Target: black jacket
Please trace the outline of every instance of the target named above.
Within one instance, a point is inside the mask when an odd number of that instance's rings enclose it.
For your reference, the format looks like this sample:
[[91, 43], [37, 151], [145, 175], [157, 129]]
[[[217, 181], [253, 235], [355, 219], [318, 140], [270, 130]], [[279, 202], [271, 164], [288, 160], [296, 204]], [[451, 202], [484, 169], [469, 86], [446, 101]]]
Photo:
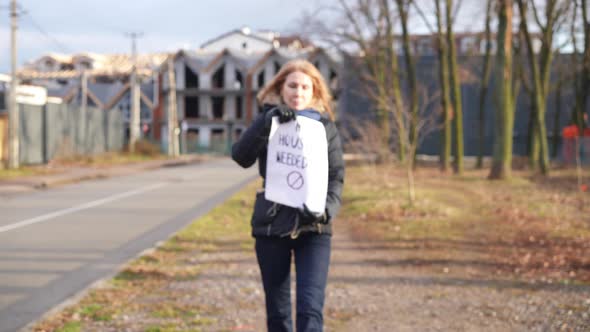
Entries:
[[[309, 222], [301, 217], [296, 209], [266, 200], [263, 192], [258, 192], [251, 221], [253, 236], [284, 236], [288, 235], [295, 236], [302, 232], [310, 231], [331, 234], [331, 224], [341, 206], [341, 198], [344, 176], [344, 164], [342, 156], [343, 152], [340, 138], [335, 124], [323, 113], [319, 121], [324, 124], [328, 145], [328, 164], [329, 170], [328, 189], [326, 203], [326, 209], [327, 223], [323, 224]], [[258, 159], [259, 174], [265, 179], [268, 137], [270, 129], [265, 127], [264, 114], [274, 108], [274, 105], [264, 105], [262, 111], [232, 148], [232, 159], [245, 168], [251, 167]]]

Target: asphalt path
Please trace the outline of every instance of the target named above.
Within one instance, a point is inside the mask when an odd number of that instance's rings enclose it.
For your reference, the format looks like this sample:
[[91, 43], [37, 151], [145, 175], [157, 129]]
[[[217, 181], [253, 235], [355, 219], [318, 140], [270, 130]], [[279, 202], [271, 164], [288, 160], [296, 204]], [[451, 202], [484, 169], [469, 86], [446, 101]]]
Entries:
[[163, 168], [130, 175], [80, 183], [7, 197], [0, 200], [0, 332], [18, 331], [38, 319], [44, 314], [85, 289], [98, 280], [112, 276], [128, 261], [172, 234], [223, 201], [256, 176], [256, 167], [244, 170], [228, 159], [219, 159], [199, 164]]

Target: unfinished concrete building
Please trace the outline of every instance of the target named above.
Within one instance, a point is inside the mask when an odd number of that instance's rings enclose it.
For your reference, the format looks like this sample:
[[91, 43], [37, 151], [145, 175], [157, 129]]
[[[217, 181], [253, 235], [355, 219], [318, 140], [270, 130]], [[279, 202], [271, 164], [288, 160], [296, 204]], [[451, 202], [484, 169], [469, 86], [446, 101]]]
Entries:
[[[259, 110], [256, 98], [258, 92], [280, 69], [285, 62], [297, 58], [306, 58], [317, 67], [335, 93], [338, 88], [338, 61], [320, 48], [291, 49], [285, 48], [272, 48], [266, 51], [245, 51], [233, 49], [225, 49], [221, 51], [200, 50], [196, 51], [180, 51], [174, 57], [174, 74], [176, 81], [177, 118], [181, 125], [181, 149], [183, 153], [193, 153], [203, 151], [226, 152], [231, 143], [239, 137]], [[170, 92], [165, 74], [163, 81], [162, 98], [167, 99]], [[166, 66], [162, 66], [162, 72], [167, 71]], [[169, 105], [165, 100], [162, 105]]]

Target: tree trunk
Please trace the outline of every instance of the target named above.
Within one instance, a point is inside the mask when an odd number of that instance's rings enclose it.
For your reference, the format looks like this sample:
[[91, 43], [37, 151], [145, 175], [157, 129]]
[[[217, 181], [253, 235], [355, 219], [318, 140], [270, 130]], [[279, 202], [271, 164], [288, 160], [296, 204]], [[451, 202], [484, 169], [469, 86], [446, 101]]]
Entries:
[[[364, 54], [363, 61], [367, 69], [366, 82], [367, 93], [371, 96], [376, 108], [376, 115], [379, 127], [380, 145], [379, 149], [380, 157], [388, 157], [391, 151], [391, 115], [397, 113], [392, 108], [390, 104], [392, 92], [395, 96], [398, 89], [390, 90], [389, 81], [393, 81], [394, 88], [397, 80], [391, 80], [391, 76], [397, 75], [396, 58], [391, 56], [391, 49], [394, 45], [386, 39], [392, 34], [384, 33], [384, 28], [381, 24], [377, 24], [377, 20], [368, 6], [369, 2], [358, 0], [355, 8], [350, 7], [345, 0], [339, 0], [340, 4], [351, 28], [353, 33], [345, 37], [357, 44]], [[382, 5], [387, 2], [382, 0], [379, 4], [378, 20], [384, 17], [390, 19], [389, 11]], [[371, 33], [370, 40], [365, 39], [363, 34], [367, 28]], [[402, 101], [396, 96], [394, 100], [396, 104]], [[399, 149], [403, 154], [403, 147]]]
[[[540, 172], [544, 175], [548, 175], [549, 171], [549, 156], [547, 135], [547, 131], [545, 122], [546, 106], [546, 98], [549, 89], [550, 69], [553, 57], [552, 44], [554, 31], [558, 13], [557, 4], [555, 0], [548, 0], [546, 5], [545, 14], [545, 26], [540, 26], [542, 33], [542, 44], [538, 61], [537, 59], [526, 19], [527, 11], [525, 0], [517, 0], [522, 22], [524, 37], [530, 61], [533, 85], [533, 103], [535, 107], [535, 125], [533, 133], [533, 143], [531, 151], [531, 162], [533, 162], [538, 146]], [[532, 2], [534, 15], [538, 16], [536, 8]]]
[[531, 130], [529, 133], [530, 146], [529, 157], [529, 165], [530, 169], [534, 171], [538, 169], [539, 164], [540, 150], [540, 143], [538, 129], [539, 124], [537, 120], [538, 106], [537, 108], [536, 101], [534, 93], [531, 97]]
[[497, 95], [496, 119], [493, 161], [489, 176], [490, 179], [504, 179], [511, 177], [512, 147], [512, 135], [514, 118], [513, 107], [512, 74], [512, 18], [513, 14], [512, 5], [512, 0], [499, 0], [499, 17], [497, 41], [498, 49], [496, 57], [497, 83]]
[[485, 147], [485, 104], [488, 88], [491, 69], [491, 62], [490, 60], [492, 47], [491, 40], [491, 22], [492, 0], [487, 0], [485, 31], [485, 35], [486, 45], [483, 68], [483, 77], [481, 83], [479, 97], [479, 115], [478, 119], [479, 135], [479, 148], [476, 166], [480, 170], [483, 166], [483, 158]]
[[463, 121], [462, 106], [461, 85], [458, 71], [456, 50], [456, 46], [453, 29], [452, 20], [453, 0], [446, 0], [446, 12], [447, 34], [447, 42], [449, 49], [448, 58], [450, 70], [450, 79], [452, 91], [451, 95], [454, 108], [454, 117], [455, 147], [454, 151], [455, 155], [454, 164], [454, 169], [457, 174], [463, 174], [463, 157], [464, 153], [463, 134]]
[[[586, 122], [583, 116], [586, 114], [588, 99], [588, 92], [590, 89], [590, 21], [588, 15], [587, 0], [581, 0], [582, 19], [584, 40], [584, 48], [582, 58], [581, 74], [576, 74], [575, 77], [574, 84], [576, 95], [576, 99], [574, 111], [573, 122], [578, 125], [580, 131], [581, 133], [586, 126]], [[574, 58], [577, 63], [578, 57], [577, 47], [574, 48]], [[573, 26], [576, 23], [574, 18]], [[580, 69], [576, 68], [576, 72]], [[574, 41], [575, 46], [575, 38]]]
[[398, 155], [399, 162], [405, 162], [407, 156], [405, 151], [406, 143], [406, 125], [403, 123], [404, 119], [400, 115], [404, 113], [403, 109], [404, 107], [399, 78], [399, 68], [397, 55], [394, 49], [393, 25], [390, 13], [388, 0], [381, 0], [381, 10], [386, 22], [386, 43], [385, 47], [387, 51], [387, 62], [390, 67], [386, 69], [389, 74], [389, 82], [393, 96], [395, 107], [399, 110], [395, 112], [394, 119], [397, 123]]
[[441, 88], [441, 92], [442, 96], [441, 101], [443, 113], [443, 142], [441, 146], [441, 168], [443, 172], [447, 172], [450, 167], [452, 136], [451, 123], [452, 107], [450, 99], [450, 92], [449, 71], [447, 59], [448, 57], [448, 50], [444, 36], [443, 24], [442, 23], [443, 19], [439, 0], [434, 0], [436, 6], [437, 28], [438, 60], [439, 58], [439, 77]]
[[[380, 95], [377, 112], [378, 116], [382, 142], [381, 156], [381, 160], [388, 155], [390, 151], [391, 130], [390, 121], [390, 114], [383, 98], [383, 90], [377, 93]], [[385, 69], [383, 65], [385, 58], [381, 49], [378, 49], [375, 58], [375, 77], [378, 88], [384, 87], [386, 80]]]
[[562, 96], [562, 82], [561, 77], [558, 76], [558, 83], [556, 91], [555, 109], [554, 120], [553, 132], [552, 149], [552, 158], [557, 158], [558, 154], [558, 149], [560, 141], [560, 119], [562, 107], [561, 108]]
[[416, 127], [418, 119], [418, 96], [415, 63], [411, 50], [410, 43], [410, 35], [408, 25], [409, 8], [413, 0], [396, 0], [397, 7], [402, 29], [404, 57], [406, 65], [406, 72], [410, 93], [410, 111], [411, 117], [409, 126], [410, 134], [410, 145], [417, 141], [418, 137]]
[[412, 159], [408, 157], [408, 164], [406, 169], [408, 186], [408, 206], [413, 207], [416, 199], [415, 188], [413, 163], [414, 163]]

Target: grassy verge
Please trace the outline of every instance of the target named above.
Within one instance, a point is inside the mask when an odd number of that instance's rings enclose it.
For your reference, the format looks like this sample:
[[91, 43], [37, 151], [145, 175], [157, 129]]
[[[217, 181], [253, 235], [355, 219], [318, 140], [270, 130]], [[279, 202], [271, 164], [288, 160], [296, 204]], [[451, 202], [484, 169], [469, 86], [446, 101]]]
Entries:
[[49, 164], [30, 166], [22, 166], [17, 169], [12, 169], [0, 168], [0, 180], [5, 180], [16, 179], [22, 177], [42, 175], [53, 174], [67, 171], [71, 167], [106, 167], [155, 160], [162, 160], [168, 158], [166, 155], [159, 154], [149, 155], [138, 153], [133, 154], [124, 152], [116, 153], [106, 153], [93, 156], [79, 156], [52, 160]]
[[578, 191], [576, 176], [569, 170], [556, 170], [548, 180], [517, 172], [511, 181], [493, 182], [486, 179], [487, 171], [467, 171], [463, 177], [442, 174], [435, 169], [423, 168], [417, 171], [417, 203], [411, 207], [407, 204], [404, 171], [394, 167], [381, 165], [349, 168], [342, 217], [352, 228], [356, 238], [360, 240], [380, 240], [407, 250], [400, 250], [400, 254], [415, 265], [437, 271], [453, 271], [459, 276], [514, 278], [535, 281], [571, 283], [590, 281], [590, 193]]
[[[437, 169], [422, 168], [417, 171], [416, 178], [418, 200], [414, 206], [407, 205], [404, 170], [384, 165], [348, 167], [342, 209], [335, 231], [344, 231], [347, 227], [355, 240], [392, 248], [392, 253], [404, 268], [420, 270], [429, 275], [438, 273], [463, 278], [521, 280], [531, 282], [590, 283], [590, 194], [577, 191], [576, 181], [568, 171], [557, 172], [549, 179], [539, 179], [520, 172], [512, 181], [492, 182], [485, 179], [486, 171], [467, 171], [463, 177], [440, 174]], [[197, 290], [190, 290], [190, 297], [197, 297], [195, 301], [188, 301], [186, 291], [175, 291], [172, 285], [197, 279], [208, 267], [208, 261], [200, 258], [222, 250], [253, 252], [248, 219], [258, 183], [253, 183], [209, 213], [178, 233], [153, 251], [135, 260], [103, 287], [92, 290], [78, 303], [47, 319], [36, 327], [37, 331], [125, 330], [160, 331], [186, 331], [215, 330], [217, 317], [223, 317], [223, 308], [201, 304]], [[349, 318], [344, 313], [328, 312], [326, 324], [334, 327]]]
[[0, 180], [16, 179], [22, 177], [38, 175], [50, 174], [55, 173], [50, 169], [43, 167], [33, 167], [25, 166], [15, 169], [4, 169], [0, 168]]

